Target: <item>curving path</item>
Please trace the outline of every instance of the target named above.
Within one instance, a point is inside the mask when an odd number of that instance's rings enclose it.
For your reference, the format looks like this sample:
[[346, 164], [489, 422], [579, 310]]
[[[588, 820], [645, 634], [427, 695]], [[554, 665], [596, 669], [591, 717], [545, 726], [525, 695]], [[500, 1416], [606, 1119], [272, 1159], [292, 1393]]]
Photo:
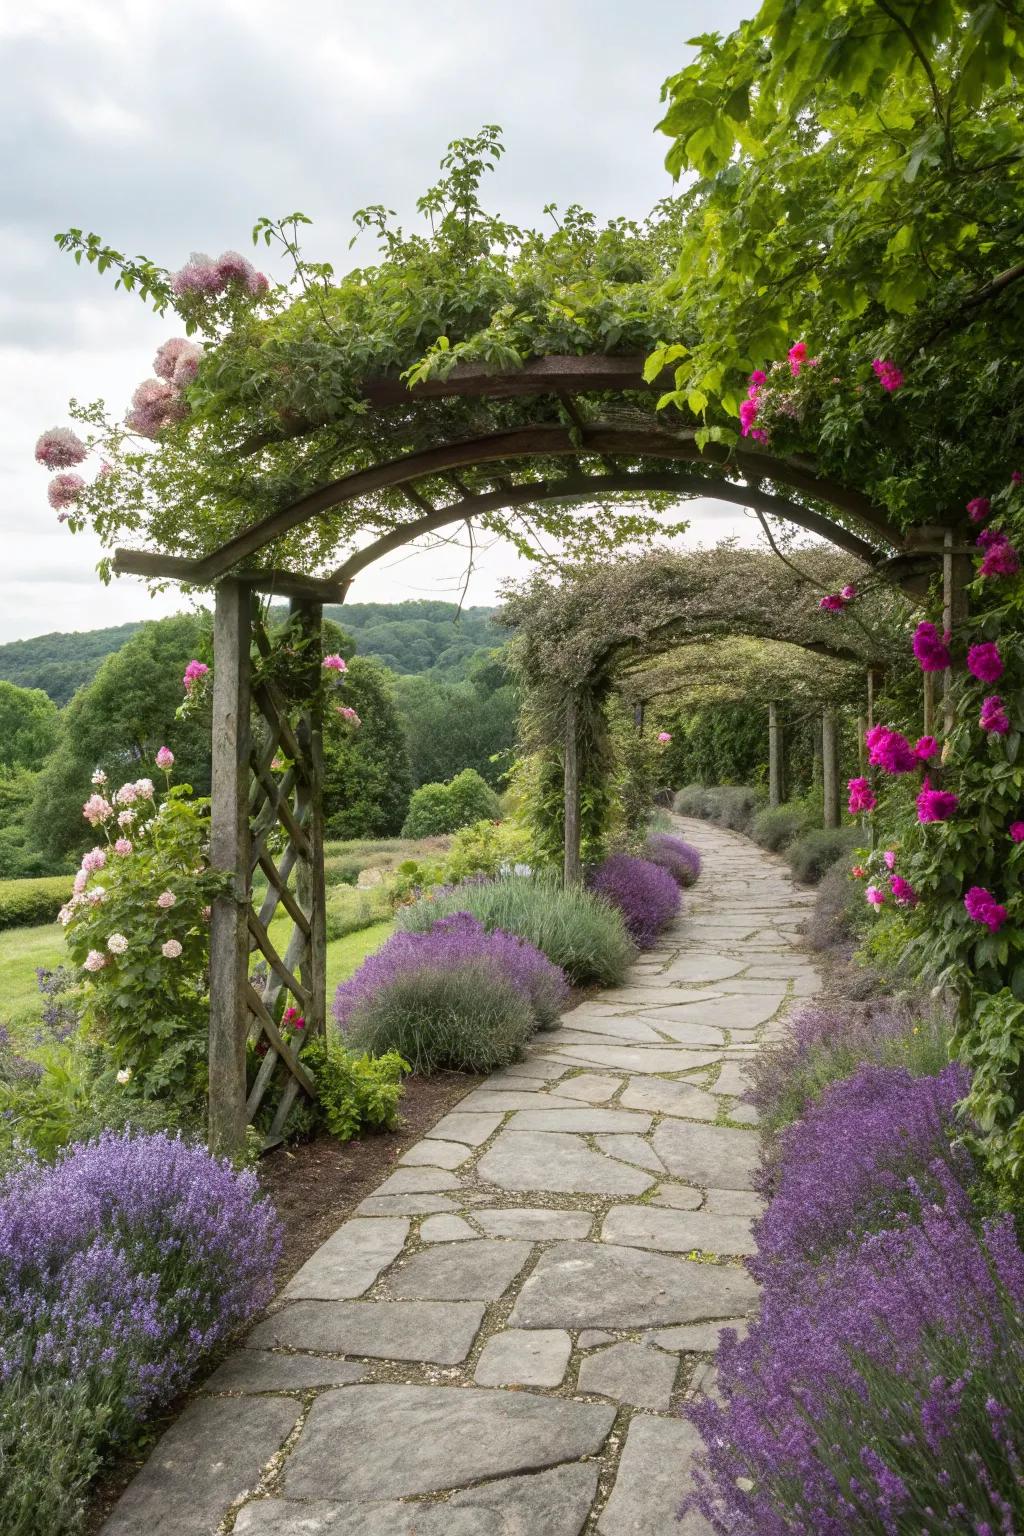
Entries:
[[528, 1060], [491, 1076], [402, 1158], [401, 1165], [299, 1271], [243, 1348], [219, 1369], [163, 1439], [104, 1527], [104, 1536], [206, 1536], [221, 1529], [245, 1536], [581, 1536], [702, 1536], [709, 1528], [696, 1516], [675, 1524], [695, 1436], [676, 1412], [688, 1395], [714, 1386], [712, 1356], [723, 1320], [740, 1320], [756, 1305], [756, 1292], [740, 1261], [750, 1249], [756, 1138], [751, 1109], [741, 1103], [745, 1063], [793, 998], [814, 994], [819, 978], [794, 937], [812, 897], [794, 887], [780, 864], [737, 835], [677, 818], [679, 830], [701, 848], [706, 867], [680, 921], [634, 967], [627, 986], [601, 993], [574, 1008], [557, 1031], [537, 1036]]

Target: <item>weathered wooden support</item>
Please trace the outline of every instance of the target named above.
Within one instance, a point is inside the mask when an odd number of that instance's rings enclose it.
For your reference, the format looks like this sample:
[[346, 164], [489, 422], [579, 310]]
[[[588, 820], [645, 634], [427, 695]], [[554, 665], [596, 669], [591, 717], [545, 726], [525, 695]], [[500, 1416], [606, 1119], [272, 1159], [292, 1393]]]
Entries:
[[214, 1152], [232, 1154], [244, 1145], [246, 1118], [246, 1031], [247, 1017], [249, 885], [250, 671], [251, 597], [249, 586], [226, 580], [217, 589], [215, 605], [210, 866], [230, 877], [230, 889], [214, 900], [211, 918], [210, 953], [209, 1088], [209, 1141]]
[[770, 701], [768, 707], [769, 761], [769, 803], [772, 808], [780, 806], [785, 798], [783, 729], [779, 711], [779, 706], [776, 701]]
[[580, 884], [582, 880], [581, 837], [581, 805], [579, 773], [578, 707], [575, 694], [569, 693], [566, 703], [563, 750], [564, 772], [564, 882], [567, 887]]
[[[954, 657], [959, 650], [962, 656], [961, 633], [969, 611], [966, 588], [972, 574], [971, 555], [957, 544], [953, 530], [946, 528], [943, 540], [943, 627], [950, 634]], [[947, 737], [957, 723], [952, 698], [953, 668], [944, 673], [943, 698], [943, 730]]]
[[[323, 772], [323, 720], [318, 702], [304, 712], [298, 723], [297, 736], [299, 747], [308, 763], [309, 771], [299, 793], [300, 816], [306, 810], [305, 822], [308, 841], [308, 856], [298, 858], [296, 886], [298, 903], [309, 925], [308, 961], [304, 966], [302, 979], [312, 999], [307, 1017], [307, 1031], [322, 1035], [326, 1026], [326, 900], [324, 866]], [[304, 636], [308, 636], [310, 645], [310, 683], [313, 690], [319, 679], [322, 661], [322, 606], [313, 602], [293, 602], [292, 608]]]
[[823, 823], [826, 828], [836, 828], [840, 826], [840, 749], [838, 716], [835, 709], [826, 706], [822, 714], [822, 768], [824, 799], [823, 812]]

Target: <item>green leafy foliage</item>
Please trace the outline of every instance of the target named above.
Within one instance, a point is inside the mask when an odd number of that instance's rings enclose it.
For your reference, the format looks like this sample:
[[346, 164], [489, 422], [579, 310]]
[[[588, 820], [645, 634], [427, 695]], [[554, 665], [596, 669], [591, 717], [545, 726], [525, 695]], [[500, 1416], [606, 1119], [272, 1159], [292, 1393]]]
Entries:
[[324, 808], [327, 836], [338, 839], [390, 837], [401, 830], [408, 808], [412, 782], [405, 740], [387, 672], [376, 660], [357, 656], [350, 661], [343, 688], [337, 696], [346, 707], [355, 708], [361, 723], [357, 728], [349, 725], [332, 706], [327, 709], [324, 724]]
[[97, 1399], [94, 1381], [33, 1381], [20, 1373], [0, 1387], [0, 1482], [4, 1490], [4, 1529], [8, 1536], [78, 1536], [84, 1522], [89, 1484], [102, 1463], [106, 1435], [111, 1430], [116, 1389], [112, 1382], [109, 1400]]
[[54, 876], [45, 878], [0, 880], [0, 929], [54, 922], [61, 906], [71, 896], [71, 876]]
[[451, 683], [442, 678], [402, 677], [395, 682], [395, 697], [404, 729], [416, 785], [447, 780], [469, 766], [490, 784], [496, 787], [510, 755], [516, 737], [517, 699], [514, 689], [507, 684], [502, 664], [484, 660], [471, 679]]
[[500, 805], [496, 794], [474, 769], [465, 769], [448, 783], [423, 785], [413, 793], [402, 832], [404, 837], [425, 837], [454, 832], [461, 828], [484, 819], [497, 820], [500, 814]]
[[10, 682], [0, 681], [0, 768], [8, 770], [37, 768], [55, 745], [58, 728], [57, 708], [42, 690], [19, 688]]
[[791, 869], [796, 879], [805, 884], [817, 884], [829, 869], [840, 860], [847, 860], [858, 841], [858, 834], [852, 828], [819, 828], [805, 832], [787, 847], [787, 856]]
[[447, 971], [428, 968], [401, 974], [363, 1003], [351, 1016], [346, 1035], [352, 1046], [376, 1056], [395, 1051], [418, 1073], [428, 1075], [443, 1069], [483, 1073], [520, 1059], [536, 1025], [530, 1004], [491, 964], [472, 962]]
[[343, 1142], [349, 1140], [364, 1130], [392, 1130], [399, 1124], [399, 1105], [403, 1091], [402, 1078], [410, 1069], [409, 1063], [395, 1051], [374, 1055], [356, 1055], [347, 1050], [334, 1033], [322, 1037], [314, 1037], [303, 1047], [303, 1065], [313, 1073], [318, 1093], [317, 1108], [331, 1134]]
[[493, 877], [529, 862], [530, 850], [529, 837], [525, 829], [513, 823], [482, 820], [461, 829], [452, 839], [450, 850], [444, 862], [444, 881], [456, 884], [474, 875], [482, 874]]
[[772, 852], [785, 851], [792, 843], [809, 829], [809, 817], [804, 805], [784, 805], [763, 809], [754, 817], [751, 827], [751, 836], [759, 845]]

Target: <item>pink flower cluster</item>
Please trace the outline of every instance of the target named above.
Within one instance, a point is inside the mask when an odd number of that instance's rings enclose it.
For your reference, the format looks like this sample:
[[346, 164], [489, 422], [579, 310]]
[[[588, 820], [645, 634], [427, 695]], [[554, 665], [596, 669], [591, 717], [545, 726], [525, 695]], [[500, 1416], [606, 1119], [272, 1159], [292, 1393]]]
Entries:
[[70, 428], [54, 427], [43, 432], [38, 439], [35, 446], [35, 459], [51, 471], [67, 469], [82, 463], [87, 455], [86, 445]]
[[905, 381], [903, 373], [891, 359], [874, 358], [871, 366], [883, 390], [891, 394], [896, 392], [903, 387]]
[[189, 260], [172, 278], [172, 291], [179, 297], [190, 295], [213, 297], [222, 294], [233, 284], [253, 298], [259, 298], [269, 290], [269, 282], [265, 275], [257, 271], [245, 257], [234, 251], [227, 251], [214, 259], [202, 253], [192, 253]]
[[818, 367], [820, 359], [816, 358], [808, 358], [808, 350], [805, 342], [799, 341], [789, 348], [787, 355], [791, 374], [795, 378], [799, 377], [801, 371], [804, 366], [811, 367]]
[[989, 890], [978, 885], [969, 889], [964, 898], [964, 905], [968, 915], [972, 921], [985, 925], [993, 933], [998, 931], [1007, 920], [1008, 912], [1006, 907], [996, 902], [995, 898]]
[[1010, 727], [1010, 722], [1004, 708], [1001, 696], [993, 695], [985, 698], [982, 704], [979, 719], [980, 728], [985, 732], [991, 735], [1003, 736], [1009, 733]]
[[158, 348], [153, 364], [154, 371], [158, 377], [167, 381], [180, 391], [193, 382], [203, 355], [203, 349], [200, 345], [185, 338], [171, 338]]
[[990, 498], [982, 497], [976, 497], [966, 503], [966, 510], [972, 522], [981, 522], [989, 515], [991, 508]]
[[60, 511], [59, 521], [66, 521], [68, 516], [67, 509], [78, 502], [85, 488], [85, 481], [80, 475], [73, 473], [58, 473], [48, 485], [47, 498], [50, 506]]
[[877, 807], [877, 798], [874, 793], [867, 778], [857, 777], [848, 781], [849, 798], [848, 803], [848, 810], [850, 815], [857, 815], [874, 811]]
[[335, 653], [324, 657], [322, 663], [323, 669], [341, 674], [347, 673], [347, 664], [341, 656]]
[[1016, 575], [1020, 568], [1019, 556], [1004, 531], [989, 528], [982, 531], [975, 543], [985, 551], [979, 569], [979, 575], [984, 578]]
[[165, 379], [145, 379], [133, 393], [131, 407], [125, 418], [126, 424], [132, 432], [150, 439], [156, 439], [169, 427], [183, 420], [188, 412], [179, 390]]
[[951, 665], [951, 657], [949, 649], [950, 636], [948, 632], [940, 636], [935, 624], [924, 620], [917, 626], [912, 642], [913, 653], [924, 672], [940, 672], [948, 669]]
[[209, 672], [209, 666], [193, 658], [187, 663], [183, 677], [183, 685], [186, 692], [190, 692], [198, 681], [206, 676]]
[[892, 776], [914, 771], [920, 765], [920, 760], [908, 741], [901, 733], [883, 725], [876, 725], [865, 732], [865, 743], [868, 749], [870, 763]]
[[356, 728], [361, 726], [361, 719], [355, 709], [350, 706], [339, 706], [337, 712], [342, 720]]
[[981, 642], [970, 647], [967, 654], [967, 666], [972, 675], [978, 680], [984, 683], [996, 682], [1004, 672], [1004, 665], [997, 645], [993, 642]]
[[165, 746], [161, 746], [156, 754], [155, 761], [157, 766], [166, 772], [173, 766], [175, 760], [173, 752]]
[[659, 744], [666, 745], [670, 744], [672, 740], [672, 734], [666, 731], [660, 731], [657, 736], [657, 740]]
[[768, 376], [761, 370], [756, 369], [749, 376], [747, 397], [740, 403], [739, 416], [741, 427], [741, 435], [762, 443], [768, 442], [767, 434], [755, 425], [758, 416], [760, 391]]
[[916, 801], [919, 822], [923, 824], [949, 820], [957, 811], [959, 804], [959, 797], [953, 792], [932, 788], [930, 781], [927, 777]]
[[828, 594], [819, 599], [817, 606], [820, 610], [839, 613], [845, 609], [849, 602], [855, 599], [858, 595], [858, 590], [854, 584], [848, 582], [838, 593]]

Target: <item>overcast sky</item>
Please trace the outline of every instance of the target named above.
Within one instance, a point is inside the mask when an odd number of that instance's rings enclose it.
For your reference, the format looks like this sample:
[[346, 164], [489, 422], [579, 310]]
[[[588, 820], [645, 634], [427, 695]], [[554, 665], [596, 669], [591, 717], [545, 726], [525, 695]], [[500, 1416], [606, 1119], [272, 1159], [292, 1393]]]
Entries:
[[[345, 268], [352, 210], [382, 201], [412, 225], [415, 197], [433, 181], [446, 143], [489, 122], [503, 125], [507, 154], [485, 189], [489, 205], [518, 224], [540, 223], [543, 204], [578, 202], [604, 216], [643, 216], [672, 186], [662, 162], [668, 141], [655, 133], [661, 81], [692, 56], [685, 40], [705, 31], [729, 31], [753, 6], [749, 0], [521, 0], [496, 5], [489, 0], [255, 0], [26, 0], [0, 8], [4, 92], [0, 108], [0, 158], [5, 168], [0, 253], [0, 640], [156, 616], [182, 606], [174, 594], [151, 598], [142, 583], [124, 578], [104, 589], [95, 575], [98, 542], [60, 527], [46, 501], [47, 472], [33, 462], [33, 445], [42, 428], [67, 422], [67, 400], [103, 398], [120, 414], [172, 325], [55, 249], [53, 233], [74, 226], [96, 231], [117, 248], [175, 268], [194, 250], [247, 249], [255, 217], [301, 209], [316, 221], [304, 242], [309, 255]], [[354, 601], [455, 595], [465, 566], [458, 549], [378, 565], [358, 580]], [[753, 543], [749, 518], [721, 503], [694, 503], [690, 544], [734, 533]], [[499, 581], [526, 569], [504, 545], [494, 545], [479, 559], [467, 601], [492, 602]]]

